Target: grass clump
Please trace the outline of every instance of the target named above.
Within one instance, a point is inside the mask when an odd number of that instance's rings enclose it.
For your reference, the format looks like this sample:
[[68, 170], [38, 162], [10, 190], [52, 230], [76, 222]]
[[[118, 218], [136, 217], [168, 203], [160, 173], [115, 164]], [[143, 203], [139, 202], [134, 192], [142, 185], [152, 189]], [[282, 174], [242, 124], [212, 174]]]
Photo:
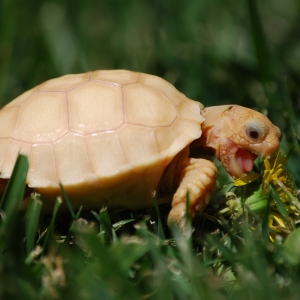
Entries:
[[[233, 214], [226, 215], [218, 208], [219, 214], [216, 212], [208, 229], [194, 230], [188, 218], [184, 234], [175, 227], [169, 232], [166, 228], [163, 220], [164, 210], [163, 206], [158, 216], [156, 209], [150, 210], [140, 219], [130, 213], [131, 217], [117, 222], [113, 220], [121, 217], [121, 213], [115, 212], [109, 213], [105, 207], [99, 212], [84, 213], [80, 210], [69, 214], [66, 231], [60, 228], [57, 212], [61, 200], [57, 201], [52, 217], [46, 222], [40, 214], [41, 202], [38, 195], [33, 195], [25, 213], [21, 208], [22, 192], [15, 194], [16, 188], [24, 192], [26, 173], [28, 166], [27, 158], [20, 155], [2, 202], [0, 233], [0, 276], [1, 280], [0, 299], [253, 299], [283, 299], [295, 299], [300, 291], [298, 283], [300, 257], [297, 250], [300, 236], [299, 230], [294, 230], [291, 235], [274, 234], [272, 239], [270, 234], [274, 231], [268, 222], [264, 224], [265, 217], [269, 220], [276, 205], [267, 204], [261, 211], [253, 211], [245, 206], [238, 217]], [[272, 202], [272, 191], [268, 190], [268, 195], [263, 199], [268, 203]], [[216, 208], [216, 201], [208, 209]], [[268, 234], [262, 234], [265, 229]], [[60, 230], [65, 232], [58, 235]]]

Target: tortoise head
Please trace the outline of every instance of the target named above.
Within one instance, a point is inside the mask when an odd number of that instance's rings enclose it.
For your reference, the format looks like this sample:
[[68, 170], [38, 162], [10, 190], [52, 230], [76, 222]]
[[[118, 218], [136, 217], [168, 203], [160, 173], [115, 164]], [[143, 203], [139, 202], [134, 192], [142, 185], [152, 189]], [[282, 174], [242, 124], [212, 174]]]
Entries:
[[230, 175], [235, 178], [239, 178], [245, 176], [248, 172], [252, 170], [255, 158], [259, 156], [266, 159], [278, 150], [281, 138], [281, 134], [280, 129], [273, 124], [267, 117], [260, 113], [251, 109], [236, 105], [225, 105], [221, 106], [210, 107], [203, 109], [202, 114], [205, 119], [203, 126], [203, 133], [205, 140], [205, 146], [213, 149], [217, 158], [220, 160]]

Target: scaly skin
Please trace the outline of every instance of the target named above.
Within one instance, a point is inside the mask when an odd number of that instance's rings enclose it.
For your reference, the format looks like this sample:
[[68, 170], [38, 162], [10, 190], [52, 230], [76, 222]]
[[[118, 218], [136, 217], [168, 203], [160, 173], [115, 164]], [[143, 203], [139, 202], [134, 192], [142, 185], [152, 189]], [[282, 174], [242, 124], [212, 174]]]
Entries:
[[[213, 107], [203, 109], [202, 111], [205, 121], [202, 127], [203, 132], [201, 138], [192, 143], [190, 151], [187, 149], [183, 150], [171, 164], [165, 172], [166, 181], [170, 180], [170, 172], [175, 172], [173, 183], [177, 181], [179, 173], [179, 186], [173, 197], [172, 207], [168, 221], [170, 223], [180, 223], [186, 211], [186, 198], [188, 193], [190, 204], [190, 213], [192, 217], [198, 212], [202, 212], [209, 202], [210, 197], [216, 186], [217, 170], [215, 166], [211, 161], [199, 158], [190, 158], [189, 153], [200, 157], [205, 147], [211, 149], [222, 163], [230, 175], [235, 178], [243, 177], [252, 169], [254, 160], [258, 156], [265, 158], [270, 156], [278, 150], [281, 137], [281, 133], [278, 127], [272, 124], [269, 119], [260, 113], [250, 109], [235, 105], [226, 105]], [[176, 164], [177, 170], [172, 164]]]
[[215, 164], [209, 160], [203, 159], [199, 159], [184, 157], [182, 163], [186, 165], [182, 171], [182, 179], [179, 187], [173, 197], [172, 206], [169, 216], [169, 223], [174, 222], [179, 223], [182, 219], [186, 211], [186, 198], [188, 193], [189, 197], [190, 213], [191, 217], [194, 217], [197, 212], [202, 212], [205, 207], [209, 203], [211, 195], [215, 189], [216, 185], [217, 170]]

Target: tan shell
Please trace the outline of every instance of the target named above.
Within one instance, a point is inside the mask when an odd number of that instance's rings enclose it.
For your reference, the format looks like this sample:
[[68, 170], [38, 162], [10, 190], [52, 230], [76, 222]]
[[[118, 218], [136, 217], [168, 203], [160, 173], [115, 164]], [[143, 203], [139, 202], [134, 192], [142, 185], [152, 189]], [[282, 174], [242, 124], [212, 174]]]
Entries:
[[119, 206], [121, 202], [130, 207], [142, 207], [146, 205], [134, 200], [144, 194], [147, 202], [156, 186], [163, 171], [176, 154], [201, 135], [201, 124], [204, 120], [200, 114], [200, 104], [187, 98], [172, 85], [161, 78], [155, 76], [123, 70], [98, 71], [81, 74], [69, 75], [47, 81], [24, 93], [4, 107], [0, 112], [0, 164], [1, 178], [10, 178], [18, 152], [28, 155], [30, 167], [27, 179], [28, 186], [33, 188], [47, 196], [53, 196], [60, 193], [58, 182], [61, 182], [72, 199], [80, 201], [84, 198], [88, 207], [92, 206], [97, 199], [103, 200], [111, 199], [111, 206]]

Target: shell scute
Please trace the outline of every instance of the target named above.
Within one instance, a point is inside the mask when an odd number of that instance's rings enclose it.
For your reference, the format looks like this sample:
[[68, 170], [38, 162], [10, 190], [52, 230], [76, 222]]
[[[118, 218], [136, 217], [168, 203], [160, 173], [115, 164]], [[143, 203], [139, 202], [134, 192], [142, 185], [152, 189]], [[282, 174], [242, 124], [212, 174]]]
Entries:
[[186, 145], [187, 145], [192, 141], [200, 137], [202, 132], [200, 127], [198, 123], [191, 121], [187, 119], [183, 119], [177, 118], [170, 127], [176, 132], [177, 136], [181, 137], [182, 139], [186, 140]]
[[12, 101], [7, 104], [6, 104], [5, 108], [14, 107], [20, 106], [21, 105], [27, 101], [31, 96], [33, 94], [36, 92], [36, 88], [33, 88], [23, 93]]
[[46, 142], [52, 142], [63, 136], [68, 130], [68, 116], [66, 102], [66, 93], [58, 93], [48, 92], [46, 93], [35, 93], [20, 107], [14, 130], [12, 134], [12, 137], [17, 140], [21, 140], [29, 143]]
[[13, 140], [9, 140], [8, 144], [6, 139], [3, 144], [3, 141], [0, 143], [5, 145], [6, 151], [1, 146], [0, 154], [2, 151], [6, 153], [4, 154], [1, 166], [1, 178], [9, 178], [11, 174], [15, 164], [17, 157], [19, 153], [22, 154], [29, 156], [31, 150], [31, 146], [33, 146], [29, 143], [25, 143], [21, 141]]
[[82, 136], [70, 133], [67, 133], [59, 142], [54, 144], [53, 148], [56, 165], [57, 176], [59, 180], [63, 184], [68, 185], [72, 185], [79, 184], [82, 182], [88, 182], [91, 180], [95, 179], [95, 175], [92, 172], [88, 155], [85, 142], [85, 138]]
[[204, 119], [200, 113], [201, 105], [199, 102], [194, 101], [187, 99], [186, 101], [182, 101], [178, 106], [177, 108], [178, 110], [178, 116], [184, 119], [185, 119], [196, 122], [197, 123], [202, 122], [200, 123], [204, 122]]
[[98, 82], [90, 82], [73, 90], [68, 93], [68, 101], [70, 120], [70, 129], [73, 131], [85, 134], [95, 133], [96, 132], [114, 129], [120, 126], [124, 121], [122, 91], [120, 87]]
[[139, 76], [139, 72], [133, 72], [125, 70], [115, 70], [114, 72], [103, 70], [99, 71], [94, 71], [91, 76], [91, 80], [97, 80], [106, 82], [115, 85], [125, 85], [132, 84], [137, 82]]
[[52, 186], [57, 187], [57, 184], [59, 181], [56, 175], [56, 165], [54, 157], [53, 148], [52, 144], [37, 144], [33, 145], [30, 154], [29, 159], [30, 163], [30, 167], [28, 175], [28, 182], [34, 182], [34, 187], [38, 188], [41, 187]]
[[159, 127], [154, 129], [154, 134], [157, 144], [162, 155], [168, 159], [172, 158], [174, 156], [182, 150], [188, 143], [186, 138], [180, 138], [176, 132], [170, 127]]
[[7, 138], [11, 137], [11, 135], [15, 127], [17, 116], [18, 118], [19, 107], [17, 106], [10, 106], [0, 111], [0, 116], [1, 124], [5, 124], [5, 126], [0, 126], [0, 137], [3, 138]]
[[143, 86], [139, 84], [135, 84], [124, 87], [124, 91], [126, 120], [128, 123], [153, 127], [160, 126], [169, 126], [173, 122], [177, 115], [176, 110], [173, 104], [166, 98], [161, 94], [154, 90]]
[[[10, 175], [12, 170], [9, 170], [9, 172], [7, 172], [7, 167], [6, 169], [6, 173], [4, 173], [4, 170], [3, 165], [5, 162], [6, 157], [6, 153], [8, 152], [11, 141], [11, 139], [1, 139], [0, 142], [0, 162], [1, 178], [9, 178]], [[14, 163], [16, 162], [11, 162]]]
[[157, 76], [141, 73], [139, 77], [139, 78], [138, 82], [142, 84], [152, 88], [154, 90], [161, 93], [163, 95], [165, 95], [176, 107], [183, 99], [187, 99], [184, 94], [180, 93], [173, 85], [161, 78]]
[[109, 132], [91, 135], [86, 137], [86, 141], [88, 153], [90, 159], [91, 165], [93, 169], [95, 174], [99, 177], [104, 178], [110, 178], [124, 172], [129, 170], [132, 166], [128, 163], [125, 157], [122, 149], [120, 145], [117, 133], [114, 131]]
[[47, 92], [54, 91], [60, 92], [63, 91], [67, 91], [74, 88], [79, 86], [90, 80], [90, 73], [82, 73], [84, 74], [79, 74], [76, 76], [72, 75], [68, 75], [62, 76], [58, 81], [57, 78], [46, 81], [35, 88], [39, 91], [43, 91]]
[[119, 139], [124, 155], [129, 163], [136, 168], [139, 167], [143, 167], [146, 165], [151, 165], [160, 157], [160, 153], [153, 133], [153, 129], [148, 127], [127, 124], [118, 129], [117, 131]]

